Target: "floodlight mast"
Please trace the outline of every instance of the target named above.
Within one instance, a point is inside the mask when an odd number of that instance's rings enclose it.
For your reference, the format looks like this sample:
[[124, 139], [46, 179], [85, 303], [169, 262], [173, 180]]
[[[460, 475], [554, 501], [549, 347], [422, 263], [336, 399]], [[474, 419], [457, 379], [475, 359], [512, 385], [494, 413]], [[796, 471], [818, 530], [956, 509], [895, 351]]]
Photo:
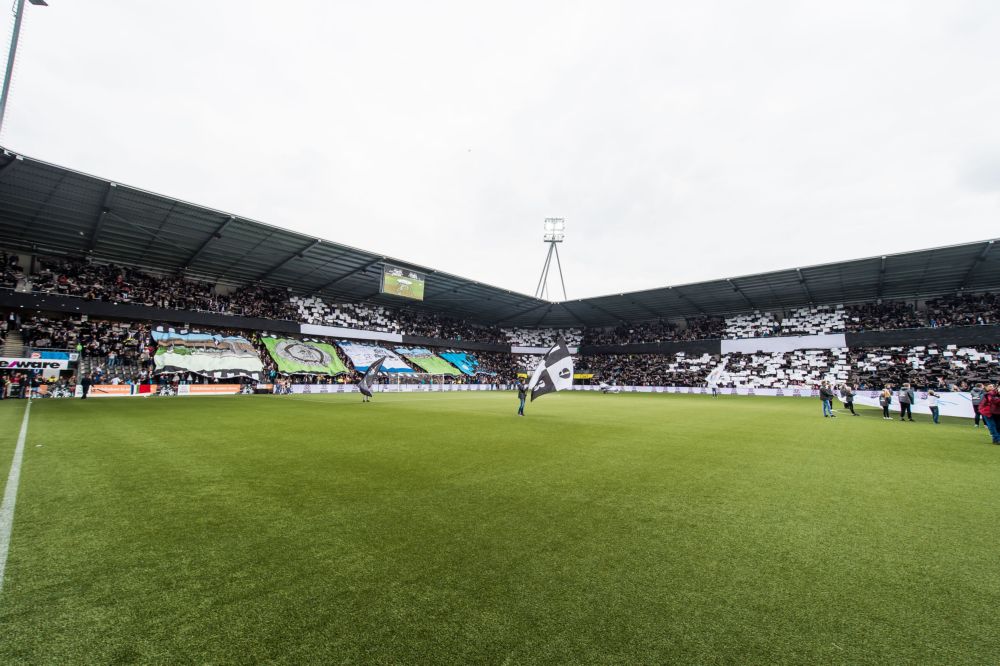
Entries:
[[544, 232], [543, 241], [550, 246], [543, 266], [542, 273], [535, 294], [535, 298], [548, 298], [548, 279], [553, 254], [555, 258], [563, 293], [563, 301], [568, 300], [557, 244], [563, 242], [565, 235], [565, 218], [546, 218], [543, 226]]
[[[0, 133], [2, 133], [3, 125], [8, 98], [12, 81], [13, 71], [21, 28], [22, 20], [25, 8], [25, 0], [17, 0], [16, 4], [14, 25], [3, 83], [2, 92], [0, 95]], [[46, 0], [29, 0], [31, 4], [38, 6], [47, 6]]]

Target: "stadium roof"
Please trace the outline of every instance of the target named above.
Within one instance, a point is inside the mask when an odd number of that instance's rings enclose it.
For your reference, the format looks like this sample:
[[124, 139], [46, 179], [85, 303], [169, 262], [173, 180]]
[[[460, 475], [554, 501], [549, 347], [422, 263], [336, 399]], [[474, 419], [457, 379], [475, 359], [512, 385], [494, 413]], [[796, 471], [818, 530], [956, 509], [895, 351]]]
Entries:
[[[294, 232], [85, 174], [2, 150], [0, 157], [0, 247], [47, 254], [88, 255], [100, 260], [168, 271], [183, 271], [186, 276], [232, 285], [261, 284], [301, 294], [315, 294], [332, 301], [365, 301], [444, 313], [486, 323], [516, 326], [593, 326], [803, 306], [940, 295], [949, 293], [1000, 290], [1000, 251], [994, 249], [996, 239], [960, 245], [563, 302], [551, 302], [382, 255]], [[381, 266], [383, 262], [428, 273], [424, 302], [406, 300], [379, 293]]]

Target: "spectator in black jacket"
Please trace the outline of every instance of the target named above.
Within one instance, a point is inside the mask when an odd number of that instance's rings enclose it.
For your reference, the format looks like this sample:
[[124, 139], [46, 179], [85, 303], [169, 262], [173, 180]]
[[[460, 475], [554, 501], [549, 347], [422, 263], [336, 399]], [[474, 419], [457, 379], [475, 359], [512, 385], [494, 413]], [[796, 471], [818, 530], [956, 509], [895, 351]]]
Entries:
[[823, 417], [835, 417], [833, 406], [834, 393], [830, 386], [829, 382], [823, 380], [820, 390], [820, 396], [823, 407]]

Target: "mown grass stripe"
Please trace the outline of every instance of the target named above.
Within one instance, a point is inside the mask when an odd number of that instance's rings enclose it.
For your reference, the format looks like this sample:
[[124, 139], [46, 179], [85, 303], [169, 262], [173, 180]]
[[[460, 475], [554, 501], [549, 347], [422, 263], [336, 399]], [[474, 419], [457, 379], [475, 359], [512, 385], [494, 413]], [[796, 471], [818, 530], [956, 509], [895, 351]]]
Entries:
[[0, 592], [2, 592], [13, 524], [15, 506], [17, 497], [25, 441], [28, 427], [31, 404], [31, 400], [28, 400], [24, 413], [19, 434], [10, 469], [2, 503], [0, 507]]

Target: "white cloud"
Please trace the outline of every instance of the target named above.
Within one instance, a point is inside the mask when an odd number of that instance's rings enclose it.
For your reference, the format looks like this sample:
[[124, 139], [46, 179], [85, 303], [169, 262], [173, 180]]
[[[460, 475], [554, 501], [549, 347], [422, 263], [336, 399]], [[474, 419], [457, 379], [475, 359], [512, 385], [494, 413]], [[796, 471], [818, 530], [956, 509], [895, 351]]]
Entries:
[[242, 0], [173, 3], [52, 0], [48, 8], [30, 7], [3, 144], [29, 155], [101, 176], [521, 291], [532, 292], [542, 265], [541, 222], [547, 216], [566, 216], [569, 228], [562, 254], [572, 298], [908, 250], [989, 237], [1000, 209], [992, 147], [1000, 144], [995, 116], [1000, 104], [1000, 7], [988, 2], [696, 3], [518, 2], [489, 7], [459, 2], [397, 3], [298, 2], [290, 5]]

